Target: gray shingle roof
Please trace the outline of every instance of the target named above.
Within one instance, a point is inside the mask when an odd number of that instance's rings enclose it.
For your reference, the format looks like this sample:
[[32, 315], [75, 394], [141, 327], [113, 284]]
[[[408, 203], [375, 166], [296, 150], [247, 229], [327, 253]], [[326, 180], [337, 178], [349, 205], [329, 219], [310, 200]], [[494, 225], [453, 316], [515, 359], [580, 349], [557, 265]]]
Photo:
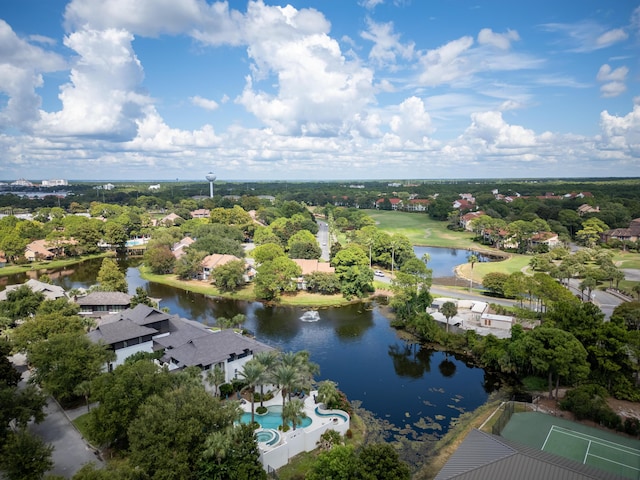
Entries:
[[87, 295], [76, 299], [76, 304], [83, 306], [96, 306], [103, 305], [107, 306], [116, 305], [120, 305], [125, 306], [131, 304], [131, 296], [122, 292], [92, 292]]
[[435, 480], [455, 479], [460, 480], [537, 480], [541, 479], [550, 480], [581, 480], [588, 479], [621, 480], [625, 477], [623, 477], [584, 465], [561, 457], [510, 441], [504, 438], [473, 429], [467, 436], [435, 478]]
[[46, 300], [56, 300], [54, 299], [65, 297], [66, 295], [64, 288], [59, 286], [48, 284], [34, 279], [30, 279], [23, 284], [9, 285], [0, 293], [0, 301], [6, 300], [8, 292], [15, 290], [24, 285], [28, 286], [33, 292], [42, 292]]
[[182, 345], [193, 339], [212, 333], [203, 324], [183, 319], [173, 318], [169, 320], [169, 330], [171, 334], [154, 339], [157, 344], [165, 348], [174, 348]]
[[88, 337], [95, 342], [102, 341], [107, 344], [112, 345], [116, 343], [144, 336], [153, 335], [157, 333], [155, 329], [139, 325], [129, 320], [125, 319], [115, 322], [107, 323], [99, 326], [94, 330], [88, 333]]
[[175, 360], [179, 367], [194, 366], [200, 366], [204, 367], [227, 361], [232, 354], [238, 355], [243, 354], [246, 350], [255, 353], [268, 350], [272, 350], [272, 348], [255, 340], [236, 333], [232, 330], [221, 330], [223, 331], [205, 333], [204, 335], [190, 340], [178, 347], [166, 350], [163, 358], [167, 361]]

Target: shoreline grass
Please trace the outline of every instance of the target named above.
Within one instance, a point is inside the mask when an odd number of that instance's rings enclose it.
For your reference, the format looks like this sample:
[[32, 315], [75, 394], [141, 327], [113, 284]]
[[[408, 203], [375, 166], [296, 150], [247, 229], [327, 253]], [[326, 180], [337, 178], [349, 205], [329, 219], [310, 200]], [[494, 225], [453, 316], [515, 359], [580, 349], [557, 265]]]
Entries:
[[113, 255], [113, 251], [104, 253], [59, 259], [51, 261], [30, 262], [30, 263], [22, 265], [11, 265], [0, 268], [0, 277], [29, 272], [32, 271], [51, 270], [77, 264], [89, 260], [111, 256]]

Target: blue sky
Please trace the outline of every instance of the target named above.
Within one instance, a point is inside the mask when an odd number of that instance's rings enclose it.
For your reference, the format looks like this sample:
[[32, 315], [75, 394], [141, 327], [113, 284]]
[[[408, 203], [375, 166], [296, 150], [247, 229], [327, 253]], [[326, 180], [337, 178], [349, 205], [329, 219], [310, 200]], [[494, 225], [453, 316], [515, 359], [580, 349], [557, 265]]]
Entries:
[[222, 180], [311, 180], [640, 176], [640, 1], [609, 1], [601, 0], [520, 2], [496, 0], [313, 0], [282, 3], [273, 1], [135, 0], [4, 0], [0, 5], [0, 179], [154, 180], [199, 179], [212, 170]]

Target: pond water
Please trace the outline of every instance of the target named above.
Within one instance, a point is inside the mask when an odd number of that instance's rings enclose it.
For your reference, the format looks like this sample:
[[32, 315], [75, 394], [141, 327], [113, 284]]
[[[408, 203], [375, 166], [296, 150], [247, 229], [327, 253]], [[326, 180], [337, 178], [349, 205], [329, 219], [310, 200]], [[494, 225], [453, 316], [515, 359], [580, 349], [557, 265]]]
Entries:
[[414, 246], [413, 249], [415, 254], [418, 258], [422, 258], [425, 253], [429, 255], [430, 259], [427, 265], [433, 270], [432, 278], [442, 278], [455, 276], [454, 270], [456, 266], [467, 263], [470, 255], [475, 254], [479, 262], [486, 262], [495, 260], [494, 258], [475, 252], [469, 250], [437, 247], [428, 247]]
[[[363, 303], [349, 305], [344, 307], [315, 310], [277, 306], [266, 306], [258, 302], [246, 302], [215, 299], [143, 280], [140, 276], [136, 261], [121, 260], [119, 265], [126, 273], [131, 294], [138, 285], [144, 287], [152, 297], [161, 299], [160, 307], [169, 307], [169, 312], [210, 325], [220, 316], [229, 318], [239, 313], [247, 315], [245, 326], [260, 341], [284, 351], [308, 350], [312, 360], [321, 366], [317, 380], [330, 379], [336, 382], [349, 399], [360, 401], [362, 406], [386, 424], [382, 437], [389, 439], [398, 436], [415, 441], [428, 441], [436, 439], [446, 432], [451, 421], [464, 412], [475, 409], [485, 401], [498, 382], [497, 378], [455, 356], [432, 350], [412, 341], [401, 338], [396, 330], [390, 327], [384, 305]], [[90, 286], [94, 283], [101, 261], [97, 260], [49, 274], [55, 283], [67, 289]], [[27, 280], [26, 274], [7, 279], [10, 284]], [[466, 257], [460, 256], [462, 263]]]

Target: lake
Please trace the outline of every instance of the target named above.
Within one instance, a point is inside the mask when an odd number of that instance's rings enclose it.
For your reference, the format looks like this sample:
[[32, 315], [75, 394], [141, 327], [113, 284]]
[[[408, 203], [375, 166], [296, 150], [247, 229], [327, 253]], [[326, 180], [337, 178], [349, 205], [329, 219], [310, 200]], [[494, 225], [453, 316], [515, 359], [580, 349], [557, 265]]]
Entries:
[[[120, 266], [126, 273], [131, 294], [139, 286], [145, 287], [151, 297], [161, 299], [160, 307], [169, 307], [170, 312], [211, 325], [221, 316], [229, 318], [240, 312], [247, 316], [245, 327], [253, 333], [259, 341], [285, 351], [307, 350], [321, 369], [317, 380], [329, 379], [336, 382], [351, 401], [360, 401], [362, 407], [384, 423], [382, 437], [388, 440], [397, 437], [412, 442], [433, 442], [448, 430], [450, 422], [464, 412], [472, 410], [483, 404], [498, 382], [497, 378], [455, 356], [429, 349], [413, 341], [401, 338], [396, 330], [390, 327], [385, 306], [377, 303], [360, 303], [338, 308], [318, 309], [318, 315], [302, 318], [307, 310], [293, 307], [266, 306], [258, 302], [246, 302], [215, 299], [143, 280], [137, 268], [138, 260], [120, 260]], [[67, 289], [90, 286], [94, 283], [101, 260], [96, 260], [49, 274], [55, 283]], [[26, 275], [12, 277], [10, 284], [26, 281]], [[310, 317], [317, 321], [302, 321]]]
[[425, 253], [429, 255], [430, 259], [427, 265], [433, 270], [432, 278], [447, 278], [455, 276], [454, 270], [456, 266], [463, 264], [468, 263], [468, 257], [474, 253], [478, 259], [478, 262], [486, 262], [495, 260], [495, 259], [477, 252], [467, 250], [450, 248], [413, 246], [413, 249], [416, 256], [421, 259]]

